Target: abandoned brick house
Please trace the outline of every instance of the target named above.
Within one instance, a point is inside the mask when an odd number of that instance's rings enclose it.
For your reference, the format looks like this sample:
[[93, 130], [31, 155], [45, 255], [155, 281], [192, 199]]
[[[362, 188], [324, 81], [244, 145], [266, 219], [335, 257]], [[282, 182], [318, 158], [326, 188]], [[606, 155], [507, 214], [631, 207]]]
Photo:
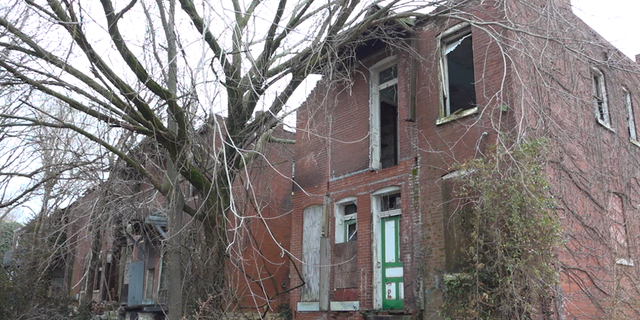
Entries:
[[[116, 166], [108, 182], [95, 187], [66, 209], [68, 222], [66, 230], [67, 238], [65, 257], [67, 264], [63, 290], [73, 298], [81, 300], [85, 295], [91, 295], [89, 299], [104, 304], [106, 311], [113, 310], [113, 306], [122, 307], [126, 314], [126, 319], [161, 319], [168, 313], [168, 285], [165, 254], [167, 234], [166, 200], [143, 178], [128, 166]], [[286, 144], [273, 144], [264, 150], [262, 158], [257, 158], [234, 187], [237, 208], [228, 218], [230, 237], [228, 272], [228, 298], [230, 310], [254, 312], [258, 310], [275, 310], [279, 304], [288, 302], [289, 268], [290, 261], [283, 250], [289, 248], [290, 228], [292, 153]], [[162, 154], [152, 143], [142, 143], [131, 152], [149, 170], [160, 177], [163, 173]], [[201, 240], [201, 223], [185, 213], [183, 219], [186, 232], [182, 242], [189, 252], [197, 252], [197, 242]], [[190, 286], [188, 281], [199, 281], [191, 275], [190, 265], [198, 263], [196, 255], [185, 255], [183, 272], [186, 286]], [[185, 202], [197, 208], [201, 195], [184, 186]], [[220, 146], [220, 142], [201, 132], [207, 142], [201, 147], [214, 150]], [[294, 138], [292, 133], [277, 129], [273, 135], [287, 139]], [[92, 245], [97, 255], [92, 261]], [[94, 260], [94, 268], [89, 267]]]
[[364, 40], [351, 51], [349, 81], [322, 79], [297, 114], [291, 253], [301, 259], [295, 263], [303, 278], [290, 277], [293, 288], [290, 304], [296, 319], [361, 319], [368, 316], [438, 318], [443, 296], [443, 278], [453, 271], [447, 234], [446, 183], [458, 174], [449, 168], [466, 160], [486, 155], [502, 135], [547, 138], [552, 147], [546, 170], [565, 242], [557, 252], [559, 282], [555, 287], [551, 309], [558, 319], [586, 319], [639, 318], [639, 305], [637, 248], [640, 163], [637, 117], [640, 111], [640, 66], [617, 51], [571, 12], [570, 0], [536, 1], [470, 1], [463, 7], [417, 21], [395, 41]]

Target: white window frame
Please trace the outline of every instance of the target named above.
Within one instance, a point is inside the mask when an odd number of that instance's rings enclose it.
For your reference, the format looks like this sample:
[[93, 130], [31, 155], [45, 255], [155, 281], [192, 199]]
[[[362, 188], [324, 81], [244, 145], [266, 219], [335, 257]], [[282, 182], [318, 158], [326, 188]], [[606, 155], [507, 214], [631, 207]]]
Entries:
[[381, 204], [381, 200], [383, 196], [387, 195], [400, 193], [402, 195], [400, 186], [393, 186], [383, 188], [371, 194], [371, 205], [373, 217], [372, 236], [372, 245], [374, 278], [373, 285], [374, 298], [373, 305], [374, 309], [382, 309], [382, 274], [381, 265], [382, 249], [379, 243], [381, 236], [381, 219], [387, 217], [401, 215], [403, 210], [399, 209], [382, 211]]
[[440, 88], [439, 92], [440, 104], [439, 117], [436, 122], [436, 125], [438, 125], [473, 114], [478, 112], [478, 106], [464, 110], [454, 115], [450, 113], [449, 85], [449, 81], [447, 57], [447, 51], [455, 42], [455, 46], [459, 45], [458, 41], [460, 41], [467, 37], [472, 35], [471, 25], [465, 22], [456, 25], [446, 30], [441, 35], [437, 37], [438, 51], [438, 61], [439, 59], [438, 69], [440, 81]]
[[[591, 68], [592, 96], [594, 107], [595, 116], [597, 121], [602, 125], [611, 130], [613, 130], [611, 126], [610, 115], [609, 111], [607, 94], [606, 87], [606, 80], [603, 72], [596, 68]], [[602, 103], [603, 114], [601, 116], [599, 109], [599, 103]]]
[[637, 135], [637, 129], [635, 123], [635, 118], [633, 110], [633, 106], [630, 92], [627, 87], [622, 87], [623, 98], [623, 102], [627, 110], [628, 119], [627, 117], [628, 124], [628, 128], [630, 136], [630, 142], [638, 146], [640, 146], [638, 142]]
[[370, 168], [373, 170], [378, 170], [381, 168], [380, 149], [380, 100], [379, 91], [398, 83], [398, 77], [395, 78], [382, 84], [379, 84], [379, 73], [384, 70], [392, 66], [397, 64], [397, 57], [394, 55], [381, 60], [370, 68], [370, 99], [369, 103], [370, 107]]
[[350, 204], [354, 204], [357, 206], [357, 197], [346, 197], [335, 202], [334, 210], [335, 222], [335, 243], [337, 244], [341, 243], [348, 242], [348, 239], [346, 239], [346, 229], [347, 225], [346, 222], [355, 220], [356, 226], [356, 233], [358, 229], [357, 220], [357, 212], [353, 214], [345, 215], [344, 209], [346, 205]]

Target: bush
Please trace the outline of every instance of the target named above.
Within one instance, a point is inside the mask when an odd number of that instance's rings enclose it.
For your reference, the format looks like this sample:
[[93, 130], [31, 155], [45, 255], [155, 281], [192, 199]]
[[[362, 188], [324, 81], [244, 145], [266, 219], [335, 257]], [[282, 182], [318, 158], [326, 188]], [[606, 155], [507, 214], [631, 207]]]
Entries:
[[531, 140], [509, 148], [494, 148], [495, 157], [471, 160], [458, 167], [468, 173], [459, 177], [459, 189], [456, 195], [469, 202], [462, 214], [461, 225], [463, 233], [470, 235], [468, 241], [470, 245], [466, 252], [468, 264], [461, 273], [445, 276], [445, 298], [442, 310], [447, 319], [527, 319], [548, 313], [546, 305], [549, 300], [551, 289], [557, 282], [558, 276], [555, 266], [555, 253], [560, 241], [560, 226], [554, 210], [554, 201], [550, 193], [545, 173], [547, 148], [545, 140]]

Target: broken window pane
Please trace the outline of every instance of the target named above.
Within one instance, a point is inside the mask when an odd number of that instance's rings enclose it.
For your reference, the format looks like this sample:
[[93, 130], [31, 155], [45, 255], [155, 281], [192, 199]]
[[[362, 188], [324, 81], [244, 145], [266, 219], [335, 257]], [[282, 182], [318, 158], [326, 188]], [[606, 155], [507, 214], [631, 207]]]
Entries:
[[461, 37], [445, 43], [444, 60], [445, 58], [446, 73], [444, 76], [446, 83], [444, 98], [447, 109], [444, 116], [448, 116], [475, 107], [476, 103], [475, 85], [474, 64], [473, 57], [472, 38], [470, 33]]
[[397, 106], [397, 85], [394, 85], [381, 90], [380, 91], [380, 97], [381, 103], [386, 103], [390, 105]]
[[379, 73], [379, 84], [383, 84], [396, 78], [397, 78], [397, 67], [394, 65], [384, 70]]
[[346, 223], [346, 240], [347, 242], [352, 241], [356, 241], [357, 239], [357, 226], [355, 218], [354, 220], [351, 220]]

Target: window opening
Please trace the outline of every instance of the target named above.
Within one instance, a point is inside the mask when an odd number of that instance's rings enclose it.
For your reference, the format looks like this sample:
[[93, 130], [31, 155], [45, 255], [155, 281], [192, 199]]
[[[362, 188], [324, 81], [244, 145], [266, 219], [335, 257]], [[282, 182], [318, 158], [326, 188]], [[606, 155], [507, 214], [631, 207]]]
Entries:
[[597, 120], [602, 124], [608, 127], [610, 125], [610, 121], [607, 100], [606, 93], [606, 89], [604, 77], [603, 73], [599, 70], [595, 69], [592, 69], [593, 92], [596, 115]]
[[100, 290], [100, 286], [102, 275], [102, 267], [98, 267], [96, 271], [95, 276], [93, 283], [93, 290]]
[[458, 114], [463, 111], [473, 109], [476, 105], [475, 80], [472, 41], [471, 30], [467, 29], [443, 40], [442, 47], [443, 49], [441, 62], [442, 76], [442, 88], [444, 116], [446, 117]]
[[152, 294], [153, 296], [153, 286], [155, 269], [151, 268], [146, 270], [145, 280], [145, 284], [144, 299], [153, 299]]
[[380, 159], [382, 168], [387, 168], [397, 165], [397, 107], [398, 103], [397, 94], [397, 69], [395, 65], [389, 68], [380, 72], [380, 88], [392, 82], [394, 83], [380, 90], [380, 147]]
[[374, 170], [391, 167], [398, 164], [398, 73], [397, 66], [393, 63], [395, 58], [391, 57], [380, 62], [378, 66], [372, 67], [371, 80], [372, 78], [371, 97], [371, 166]]
[[637, 141], [637, 134], [633, 110], [631, 98], [629, 91], [625, 88], [623, 88], [623, 98], [628, 114], [628, 130], [630, 138], [634, 141]]

